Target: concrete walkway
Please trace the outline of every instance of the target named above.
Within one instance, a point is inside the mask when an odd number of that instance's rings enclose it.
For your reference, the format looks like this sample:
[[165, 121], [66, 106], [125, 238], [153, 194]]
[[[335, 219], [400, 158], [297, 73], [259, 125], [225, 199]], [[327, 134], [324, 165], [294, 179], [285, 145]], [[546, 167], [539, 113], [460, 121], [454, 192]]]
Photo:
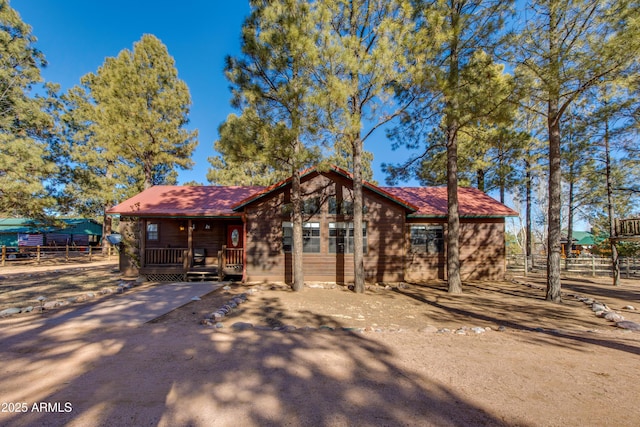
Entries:
[[137, 326], [157, 318], [190, 302], [194, 298], [203, 296], [223, 286], [226, 283], [212, 282], [179, 282], [175, 283], [164, 283], [144, 289], [132, 289], [123, 294], [114, 295], [96, 303], [85, 306], [49, 317], [46, 322], [50, 326], [71, 322], [77, 323], [83, 326]]

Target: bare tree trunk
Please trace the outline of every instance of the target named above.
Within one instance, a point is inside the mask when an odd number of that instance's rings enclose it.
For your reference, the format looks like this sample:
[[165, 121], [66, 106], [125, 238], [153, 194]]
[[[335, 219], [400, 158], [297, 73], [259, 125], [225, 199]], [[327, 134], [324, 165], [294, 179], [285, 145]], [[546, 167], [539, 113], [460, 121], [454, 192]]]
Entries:
[[482, 169], [478, 169], [477, 172], [477, 187], [480, 191], [484, 192], [485, 190], [485, 171]]
[[449, 293], [457, 294], [462, 293], [462, 285], [460, 273], [459, 244], [459, 220], [458, 203], [457, 180], [457, 141], [455, 127], [455, 123], [447, 131], [447, 184], [448, 206], [447, 254], [447, 268], [448, 290]]
[[567, 232], [567, 251], [565, 261], [565, 270], [568, 269], [568, 261], [571, 256], [572, 252], [573, 230], [573, 216], [574, 209], [573, 205], [574, 189], [574, 180], [572, 175], [573, 173], [573, 167], [570, 167], [569, 173], [570, 177], [569, 181], [568, 204]]
[[616, 243], [612, 238], [615, 234], [615, 213], [613, 203], [613, 188], [611, 172], [610, 146], [609, 143], [609, 132], [608, 119], [605, 123], [605, 134], [604, 138], [605, 148], [606, 174], [607, 196], [607, 202], [609, 221], [609, 229], [612, 264], [613, 286], [620, 286], [620, 271], [619, 258]]
[[561, 150], [560, 124], [561, 114], [559, 109], [560, 93], [559, 83], [560, 79], [560, 62], [558, 24], [557, 11], [551, 8], [549, 16], [549, 66], [550, 72], [548, 94], [548, 111], [547, 115], [549, 144], [548, 215], [547, 260], [547, 279], [546, 300], [561, 303], [561, 278], [560, 274], [561, 250]]
[[533, 251], [532, 240], [532, 222], [531, 218], [532, 198], [532, 185], [531, 166], [528, 160], [525, 160], [526, 179], [525, 183], [526, 199], [526, 255], [529, 259], [529, 268], [533, 270], [534, 264]]
[[[113, 202], [107, 202], [104, 206], [103, 214], [102, 247], [102, 251], [103, 255], [107, 255], [110, 252], [111, 244], [106, 237], [112, 233], [112, 217], [105, 213], [113, 206]], [[106, 167], [105, 176], [109, 181], [112, 176], [112, 167], [111, 162], [108, 161]]]
[[557, 106], [557, 102], [550, 101], [548, 122], [549, 130], [549, 196], [548, 217], [547, 264], [547, 281], [546, 298], [548, 301], [561, 302], [561, 280], [560, 273], [561, 251], [561, 222], [560, 218], [561, 204], [561, 166], [560, 143], [560, 125]]
[[102, 251], [103, 255], [108, 254], [111, 246], [111, 244], [106, 237], [112, 233], [112, 217], [105, 213], [113, 206], [105, 205], [104, 208], [103, 220], [102, 233]]
[[353, 150], [353, 188], [354, 198], [353, 203], [354, 249], [354, 289], [356, 293], [363, 293], [365, 289], [364, 266], [364, 252], [363, 248], [364, 244], [363, 227], [363, 189], [362, 166], [362, 142], [358, 136], [355, 140]]
[[[462, 294], [462, 285], [460, 273], [459, 238], [459, 230], [460, 226], [458, 206], [458, 188], [457, 135], [459, 123], [456, 115], [459, 113], [458, 93], [459, 77], [460, 70], [457, 33], [451, 39], [449, 62], [448, 79], [449, 95], [448, 93], [446, 121], [447, 125], [446, 131], [447, 165], [448, 226], [447, 235], [447, 270], [448, 292], [454, 294]], [[460, 16], [455, 6], [450, 18], [450, 25], [454, 32], [459, 32]]]
[[301, 291], [304, 287], [303, 252], [303, 228], [302, 207], [301, 182], [300, 171], [296, 169], [293, 173], [292, 178], [292, 194], [291, 192], [292, 212], [293, 252], [292, 251], [293, 262], [293, 280], [292, 289], [295, 291]]

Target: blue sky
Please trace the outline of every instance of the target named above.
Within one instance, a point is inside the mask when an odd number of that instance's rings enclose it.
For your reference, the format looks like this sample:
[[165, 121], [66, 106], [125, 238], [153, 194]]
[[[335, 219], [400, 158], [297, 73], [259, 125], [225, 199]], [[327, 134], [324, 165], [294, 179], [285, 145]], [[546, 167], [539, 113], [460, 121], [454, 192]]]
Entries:
[[[206, 173], [210, 166], [207, 158], [214, 155], [213, 144], [217, 137], [217, 128], [233, 110], [229, 105], [230, 93], [223, 71], [225, 56], [239, 54], [241, 25], [249, 12], [248, 0], [184, 0], [179, 2], [162, 0], [117, 0], [105, 1], [83, 0], [11, 0], [10, 4], [32, 28], [33, 34], [38, 38], [37, 47], [45, 54], [48, 64], [41, 74], [46, 81], [59, 83], [64, 91], [79, 83], [82, 76], [95, 71], [103, 64], [106, 57], [114, 57], [123, 49], [132, 49], [135, 42], [141, 39], [143, 34], [153, 34], [164, 43], [175, 60], [179, 76], [190, 88], [192, 103], [189, 128], [199, 130], [199, 144], [192, 158], [196, 165], [189, 171], [179, 171], [179, 183], [194, 181], [207, 184]], [[374, 153], [374, 179], [383, 185], [385, 177], [380, 168], [381, 162], [399, 162], [407, 155], [400, 152], [392, 152], [383, 134], [379, 134], [364, 147]]]

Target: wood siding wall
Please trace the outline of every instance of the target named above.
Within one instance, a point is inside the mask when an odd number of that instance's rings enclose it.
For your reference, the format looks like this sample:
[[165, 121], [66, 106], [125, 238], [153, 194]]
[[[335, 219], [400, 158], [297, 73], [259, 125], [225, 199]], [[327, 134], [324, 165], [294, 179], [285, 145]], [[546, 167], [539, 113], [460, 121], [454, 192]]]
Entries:
[[[460, 246], [461, 276], [463, 280], [503, 280], [505, 273], [505, 248], [504, 237], [505, 224], [503, 218], [485, 218], [481, 219], [461, 219], [460, 228]], [[406, 228], [406, 235], [407, 255], [405, 267], [405, 281], [422, 281], [438, 279], [446, 279], [446, 245], [443, 253], [436, 254], [411, 253], [410, 226], [413, 224], [442, 225], [445, 232], [445, 245], [447, 227], [446, 220], [436, 220], [412, 218], [408, 222]]]
[[[283, 206], [288, 203], [289, 193], [281, 191], [276, 193], [270, 198], [246, 207], [247, 223], [247, 280], [251, 282], [272, 281], [292, 282], [292, 254], [282, 252], [282, 221], [290, 221], [290, 216], [283, 212]], [[365, 204], [367, 211], [363, 217], [367, 225], [367, 252], [365, 256], [366, 280], [370, 282], [399, 281], [403, 279], [404, 239], [404, 225], [405, 213], [402, 207], [374, 193], [365, 191]], [[332, 175], [333, 180], [323, 175], [314, 175], [303, 183], [303, 191], [309, 198], [318, 197], [320, 201], [320, 211], [313, 216], [304, 218], [304, 222], [320, 222], [320, 253], [304, 253], [304, 267], [305, 281], [313, 281], [345, 283], [353, 282], [353, 255], [329, 253], [329, 222], [352, 222], [352, 218], [348, 216], [329, 214], [329, 197], [334, 196], [338, 199], [351, 200], [351, 181]]]

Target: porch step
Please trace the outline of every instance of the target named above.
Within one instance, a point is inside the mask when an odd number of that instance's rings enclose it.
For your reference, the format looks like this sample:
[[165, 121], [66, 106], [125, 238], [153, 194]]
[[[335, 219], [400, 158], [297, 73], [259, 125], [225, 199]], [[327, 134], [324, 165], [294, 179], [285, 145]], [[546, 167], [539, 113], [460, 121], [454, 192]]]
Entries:
[[186, 281], [190, 282], [205, 281], [218, 281], [220, 280], [219, 276], [217, 272], [205, 271], [189, 271], [186, 275]]

